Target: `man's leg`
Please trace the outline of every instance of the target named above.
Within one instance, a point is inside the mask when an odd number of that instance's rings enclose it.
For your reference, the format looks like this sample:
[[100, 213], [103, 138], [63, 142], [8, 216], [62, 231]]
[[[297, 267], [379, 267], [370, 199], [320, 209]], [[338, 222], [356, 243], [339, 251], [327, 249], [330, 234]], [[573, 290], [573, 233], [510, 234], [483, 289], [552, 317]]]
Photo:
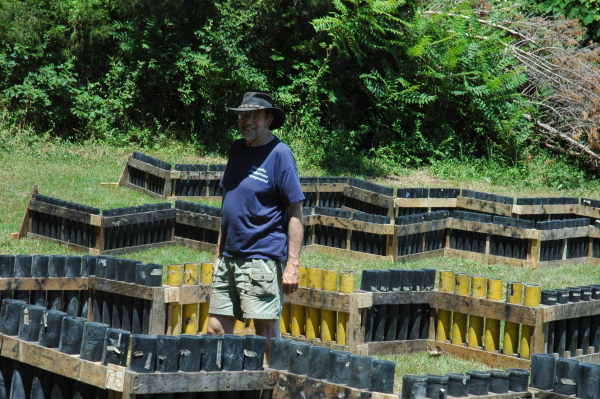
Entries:
[[209, 321], [207, 330], [208, 334], [218, 335], [229, 334], [233, 334], [236, 318], [232, 316], [219, 315], [215, 315], [211, 314], [209, 317]]
[[268, 363], [270, 358], [270, 342], [271, 338], [277, 338], [281, 337], [279, 325], [279, 320], [273, 319], [254, 319], [254, 323], [256, 331], [256, 335], [260, 335], [267, 338], [265, 351], [265, 355]]

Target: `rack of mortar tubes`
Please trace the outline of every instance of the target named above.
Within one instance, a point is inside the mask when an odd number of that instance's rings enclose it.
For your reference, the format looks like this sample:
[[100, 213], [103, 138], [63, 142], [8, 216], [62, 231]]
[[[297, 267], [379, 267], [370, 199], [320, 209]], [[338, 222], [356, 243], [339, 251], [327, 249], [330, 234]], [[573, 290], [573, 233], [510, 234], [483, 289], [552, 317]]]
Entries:
[[150, 248], [170, 246], [176, 244], [173, 238], [175, 217], [175, 212], [170, 203], [145, 205], [134, 207], [105, 210], [101, 213], [98, 209], [54, 198], [39, 195], [36, 187], [34, 187], [17, 238], [28, 237], [57, 243], [68, 246], [70, 249], [92, 255], [108, 254], [115, 255], [138, 251]]

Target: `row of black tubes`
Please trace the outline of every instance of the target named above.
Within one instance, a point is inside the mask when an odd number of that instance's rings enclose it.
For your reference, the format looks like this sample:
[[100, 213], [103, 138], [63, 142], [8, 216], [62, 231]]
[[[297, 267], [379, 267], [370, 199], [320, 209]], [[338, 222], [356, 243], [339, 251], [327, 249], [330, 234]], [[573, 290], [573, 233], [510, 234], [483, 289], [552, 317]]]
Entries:
[[[547, 328], [547, 353], [556, 353], [560, 357], [571, 357], [576, 356], [577, 349], [581, 349], [585, 355], [592, 346], [594, 354], [600, 352], [600, 315], [594, 315], [577, 318], [558, 320], [549, 322]], [[552, 306], [561, 304], [600, 300], [600, 285], [588, 285], [590, 286], [570, 287], [563, 289], [542, 290], [541, 295], [541, 304]]]
[[553, 355], [549, 354], [533, 354], [531, 366], [531, 387], [542, 390], [551, 390], [555, 393], [568, 396], [575, 396], [582, 399], [597, 399], [600, 395], [600, 364], [580, 362], [579, 360], [566, 358], [557, 358]]
[[[376, 305], [366, 310], [364, 342], [424, 339], [429, 339], [430, 308], [429, 304], [395, 305]], [[410, 291], [432, 291], [435, 285], [436, 269], [430, 269], [412, 270], [408, 269], [383, 269], [379, 270], [363, 270], [360, 290], [367, 291], [393, 292]]]
[[282, 338], [272, 338], [271, 343], [270, 367], [279, 370], [286, 370], [293, 374], [302, 375], [319, 380], [325, 380], [332, 383], [373, 392], [388, 393], [393, 393], [395, 370], [395, 362], [387, 360], [375, 359], [368, 356], [355, 355], [350, 352], [334, 350], [327, 347], [317, 346], [308, 343], [294, 341]]
[[[172, 215], [158, 220], [151, 220], [139, 223], [132, 222], [122, 225], [117, 225], [104, 228], [104, 250], [109, 250], [172, 241], [172, 229], [175, 219], [175, 211]], [[170, 203], [162, 203], [158, 204], [150, 204], [136, 207], [113, 209], [103, 211], [102, 215], [106, 217], [114, 217], [132, 214], [154, 212], [172, 209]]]
[[508, 368], [507, 370], [467, 371], [466, 374], [450, 373], [443, 375], [428, 374], [424, 376], [408, 375], [403, 375], [403, 386], [401, 394], [401, 399], [446, 399], [448, 395], [452, 397], [485, 396], [492, 394], [505, 394], [509, 392], [516, 392], [520, 393], [527, 392], [529, 387], [529, 371], [515, 368]]
[[29, 342], [37, 342], [40, 346], [57, 349], [61, 352], [70, 355], [79, 355], [81, 359], [93, 362], [99, 362], [103, 365], [113, 364], [125, 367], [129, 358], [129, 369], [137, 373], [172, 372], [225, 371], [262, 370], [266, 337], [250, 335], [245, 336], [227, 335], [219, 336], [206, 334], [201, 336], [183, 334], [179, 336], [162, 335], [132, 334], [128, 331], [111, 327], [107, 324], [95, 322], [88, 322], [85, 318], [68, 316], [63, 312], [48, 309], [16, 300], [7, 299], [2, 302], [0, 313], [0, 333], [10, 336], [17, 336], [22, 340]]
[[[540, 247], [540, 254], [539, 261], [545, 261], [562, 260], [565, 247], [565, 241], [561, 239], [557, 240], [552, 240], [542, 241]], [[571, 259], [584, 257], [588, 257], [589, 245], [589, 237], [577, 237], [575, 238], [568, 238], [566, 245], [566, 259]]]
[[30, 217], [32, 221], [32, 233], [58, 240], [72, 243], [77, 245], [91, 248], [96, 244], [96, 229], [91, 224], [64, 218], [51, 214], [30, 210]]
[[[72, 278], [87, 277], [95, 273], [96, 256], [52, 255], [0, 255], [0, 278], [43, 278], [68, 277]], [[87, 316], [87, 305], [88, 291], [55, 290], [45, 291], [40, 290], [32, 291], [17, 290], [13, 291], [5, 290], [0, 293], [1, 299], [14, 299], [59, 311], [64, 311], [71, 316]]]
[[128, 165], [129, 183], [134, 185], [148, 190], [159, 195], [163, 196], [165, 193], [165, 179], [160, 177], [133, 167]]
[[23, 363], [4, 357], [0, 363], [0, 398], [23, 399], [109, 399], [109, 391], [105, 389], [100, 388], [53, 373], [31, 365]]

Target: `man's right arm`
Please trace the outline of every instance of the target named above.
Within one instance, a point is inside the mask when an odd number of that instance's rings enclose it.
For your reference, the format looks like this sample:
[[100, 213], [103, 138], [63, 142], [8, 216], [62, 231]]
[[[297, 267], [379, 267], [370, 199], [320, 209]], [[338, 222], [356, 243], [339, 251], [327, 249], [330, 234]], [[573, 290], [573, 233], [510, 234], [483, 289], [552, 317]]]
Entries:
[[221, 231], [221, 227], [219, 230], [218, 239], [216, 247], [216, 253], [215, 258], [213, 264], [213, 270], [215, 270], [217, 260], [220, 254], [221, 240], [221, 235], [222, 237]]

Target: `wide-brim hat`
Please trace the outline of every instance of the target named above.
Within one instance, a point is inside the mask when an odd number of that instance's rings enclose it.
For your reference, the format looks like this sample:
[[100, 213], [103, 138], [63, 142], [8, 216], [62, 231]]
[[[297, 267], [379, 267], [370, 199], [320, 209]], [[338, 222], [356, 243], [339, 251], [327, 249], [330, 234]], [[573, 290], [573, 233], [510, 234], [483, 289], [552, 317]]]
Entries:
[[246, 112], [264, 110], [270, 112], [273, 116], [274, 119], [269, 127], [270, 130], [276, 129], [281, 127], [285, 121], [285, 112], [280, 108], [272, 106], [273, 99], [268, 93], [254, 92], [246, 92], [243, 97], [242, 103], [239, 107], [235, 108], [226, 107], [228, 110], [236, 112]]

